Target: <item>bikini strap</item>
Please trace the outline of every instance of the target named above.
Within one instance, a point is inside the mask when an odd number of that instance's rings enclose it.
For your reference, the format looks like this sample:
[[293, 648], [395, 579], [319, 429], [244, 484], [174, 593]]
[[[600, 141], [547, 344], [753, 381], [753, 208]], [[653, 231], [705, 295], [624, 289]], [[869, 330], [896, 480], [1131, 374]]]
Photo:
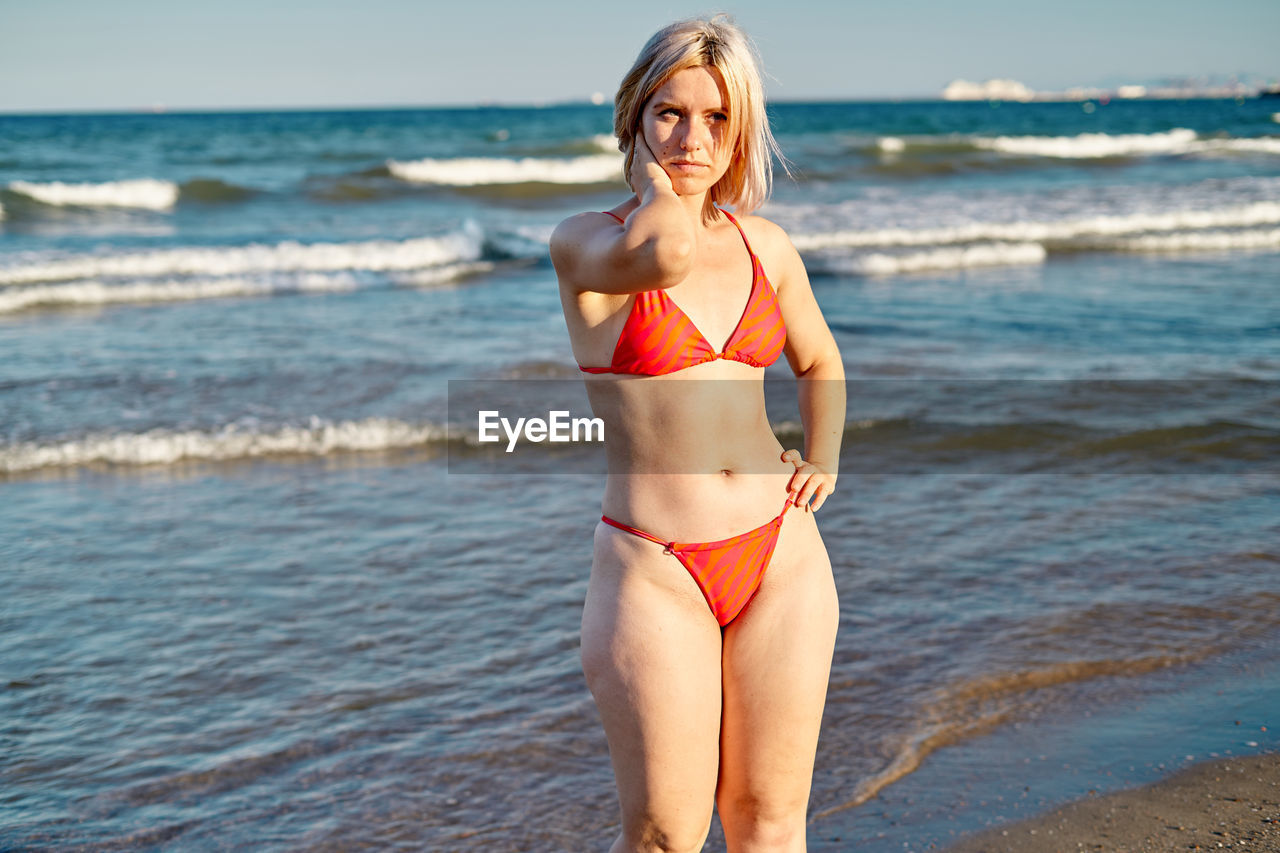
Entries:
[[613, 218], [620, 223], [625, 225], [625, 220], [610, 211], [599, 211]]
[[659, 545], [663, 545], [665, 554], [672, 554], [677, 543], [664, 541], [646, 532], [630, 526], [622, 524], [602, 514], [601, 521], [616, 528], [640, 537]]
[[717, 207], [717, 209], [733, 223], [739, 232], [747, 249], [749, 254], [753, 261], [757, 258], [744, 230], [736, 218], [726, 210]]

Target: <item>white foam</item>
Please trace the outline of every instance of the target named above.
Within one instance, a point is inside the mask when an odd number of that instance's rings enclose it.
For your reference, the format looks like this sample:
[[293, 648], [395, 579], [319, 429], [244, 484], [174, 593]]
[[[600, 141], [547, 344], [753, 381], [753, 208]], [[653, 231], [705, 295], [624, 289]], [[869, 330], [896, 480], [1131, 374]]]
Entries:
[[3, 205], [0, 205], [0, 220], [4, 220], [5, 216]]
[[69, 258], [22, 263], [0, 268], [0, 285], [108, 277], [154, 277], [170, 275], [207, 275], [221, 276], [267, 272], [364, 270], [379, 271], [408, 270], [476, 260], [482, 253], [483, 235], [478, 225], [470, 222], [459, 231], [440, 236], [417, 238], [400, 241], [380, 240], [362, 242], [302, 244], [290, 241], [277, 244], [211, 248], [178, 248], [146, 252], [74, 256]]
[[591, 137], [593, 144], [600, 150], [604, 152], [614, 153], [619, 151], [618, 145], [619, 141], [617, 137], [612, 134], [596, 134]]
[[1177, 252], [1280, 248], [1280, 228], [1240, 231], [1189, 232], [1159, 235], [1147, 235], [1118, 239], [1102, 243], [1099, 247], [1119, 251], [1144, 252]]
[[235, 278], [187, 281], [166, 281], [111, 285], [93, 281], [7, 289], [0, 291], [0, 314], [13, 313], [38, 307], [85, 306], [125, 303], [179, 301], [266, 294], [293, 291], [316, 291], [352, 289], [356, 284], [350, 277], [308, 276], [289, 285], [274, 285], [269, 282]]
[[492, 262], [474, 261], [434, 267], [428, 269], [394, 273], [392, 277], [398, 284], [417, 287], [427, 287], [450, 283], [465, 277], [491, 271], [497, 266]]
[[888, 275], [928, 270], [957, 269], [984, 266], [1033, 265], [1043, 263], [1047, 255], [1045, 248], [1037, 243], [988, 243], [963, 247], [934, 249], [930, 251], [903, 254], [869, 253], [845, 257], [826, 258], [816, 264], [833, 272], [863, 275]]
[[[93, 280], [0, 289], [0, 315], [32, 309], [136, 303], [188, 301], [218, 298], [268, 296], [292, 293], [336, 292], [355, 289], [360, 285], [355, 277], [346, 273], [300, 273], [261, 279], [251, 279], [240, 277], [132, 282], [111, 284]], [[411, 286], [435, 286], [493, 268], [493, 264], [485, 262], [467, 262], [436, 267], [424, 270], [393, 274], [396, 283]]]
[[1202, 144], [1205, 150], [1211, 151], [1216, 150], [1256, 152], [1275, 154], [1280, 154], [1280, 137], [1258, 137], [1256, 138], [1243, 138], [1206, 140]]
[[622, 182], [622, 157], [618, 154], [598, 154], [569, 158], [482, 158], [426, 159], [405, 162], [390, 160], [386, 165], [393, 176], [410, 182], [453, 186], [477, 186], [526, 183], [581, 184]]
[[1271, 119], [1273, 122], [1280, 123], [1280, 112], [1271, 114]]
[[1280, 202], [1256, 202], [1252, 204], [1206, 210], [1186, 210], [1163, 213], [1139, 213], [1111, 216], [1096, 216], [1048, 222], [1025, 221], [1004, 223], [978, 222], [944, 228], [853, 230], [796, 234], [793, 241], [798, 249], [811, 250], [834, 247], [873, 247], [942, 245], [990, 240], [1017, 242], [1067, 242], [1097, 235], [1116, 235], [1218, 228], [1247, 227], [1280, 223]]
[[82, 467], [92, 465], [132, 466], [173, 464], [185, 460], [222, 461], [280, 455], [325, 456], [338, 453], [388, 450], [423, 446], [445, 439], [446, 429], [434, 424], [415, 424], [383, 418], [335, 422], [314, 418], [304, 426], [285, 426], [266, 431], [232, 425], [213, 431], [176, 431], [159, 429], [141, 433], [98, 434], [52, 444], [26, 443], [0, 444], [0, 473], [11, 474], [45, 469]]
[[887, 153], [901, 153], [905, 148], [905, 141], [898, 137], [882, 137], [877, 140], [877, 148], [881, 151]]
[[556, 226], [548, 225], [521, 225], [492, 231], [486, 235], [486, 246], [490, 249], [517, 258], [539, 258], [546, 257], [549, 248], [550, 238]]
[[1114, 135], [1102, 133], [1085, 133], [1074, 136], [1047, 137], [1039, 136], [1005, 136], [990, 138], [978, 137], [973, 140], [977, 147], [1004, 153], [1075, 159], [1141, 155], [1185, 153], [1195, 149], [1196, 131], [1185, 128], [1176, 128], [1163, 133]]
[[101, 183], [84, 183], [74, 184], [59, 182], [37, 183], [18, 180], [10, 182], [8, 187], [11, 191], [25, 195], [45, 204], [61, 206], [107, 206], [166, 210], [173, 207], [179, 195], [178, 186], [172, 182], [153, 179], [138, 179]]

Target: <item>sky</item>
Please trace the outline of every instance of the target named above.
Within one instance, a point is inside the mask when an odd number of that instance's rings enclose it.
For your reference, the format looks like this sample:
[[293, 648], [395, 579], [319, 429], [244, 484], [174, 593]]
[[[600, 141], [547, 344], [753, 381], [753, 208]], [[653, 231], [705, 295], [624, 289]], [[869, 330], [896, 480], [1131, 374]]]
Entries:
[[531, 104], [583, 100], [599, 92], [609, 99], [647, 36], [672, 20], [720, 11], [729, 12], [757, 43], [767, 75], [767, 96], [775, 100], [933, 98], [953, 79], [1010, 78], [1040, 91], [1244, 72], [1280, 83], [1280, 54], [1274, 43], [1280, 28], [1280, 4], [1274, 0], [1228, 0], [1213, 7], [1200, 0], [1076, 0], [1070, 3], [1002, 0], [879, 0], [745, 0], [714, 5], [666, 0], [627, 3], [509, 0], [340, 0], [221, 0], [207, 3], [167, 0], [0, 0], [0, 112], [360, 106], [424, 106], [487, 103]]

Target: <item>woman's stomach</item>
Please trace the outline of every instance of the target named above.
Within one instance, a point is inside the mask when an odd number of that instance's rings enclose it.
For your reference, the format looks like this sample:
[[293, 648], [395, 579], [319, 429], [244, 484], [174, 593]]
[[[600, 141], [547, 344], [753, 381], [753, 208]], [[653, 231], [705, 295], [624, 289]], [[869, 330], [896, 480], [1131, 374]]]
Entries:
[[795, 467], [780, 458], [784, 450], [769, 426], [760, 376], [754, 371], [745, 378], [710, 379], [662, 378], [587, 383], [594, 413], [604, 421], [609, 475], [603, 501], [604, 515], [664, 538], [682, 541], [713, 541], [753, 529], [777, 516], [788, 497], [788, 484]]

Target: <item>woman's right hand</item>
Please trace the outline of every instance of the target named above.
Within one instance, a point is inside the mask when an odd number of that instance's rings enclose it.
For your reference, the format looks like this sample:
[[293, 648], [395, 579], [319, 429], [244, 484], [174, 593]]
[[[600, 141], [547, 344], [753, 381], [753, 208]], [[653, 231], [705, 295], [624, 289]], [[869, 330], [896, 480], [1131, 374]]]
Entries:
[[639, 199], [643, 204], [647, 191], [651, 188], [675, 192], [670, 178], [656, 160], [643, 135], [642, 129], [638, 128], [632, 142], [634, 151], [629, 176], [629, 183]]

